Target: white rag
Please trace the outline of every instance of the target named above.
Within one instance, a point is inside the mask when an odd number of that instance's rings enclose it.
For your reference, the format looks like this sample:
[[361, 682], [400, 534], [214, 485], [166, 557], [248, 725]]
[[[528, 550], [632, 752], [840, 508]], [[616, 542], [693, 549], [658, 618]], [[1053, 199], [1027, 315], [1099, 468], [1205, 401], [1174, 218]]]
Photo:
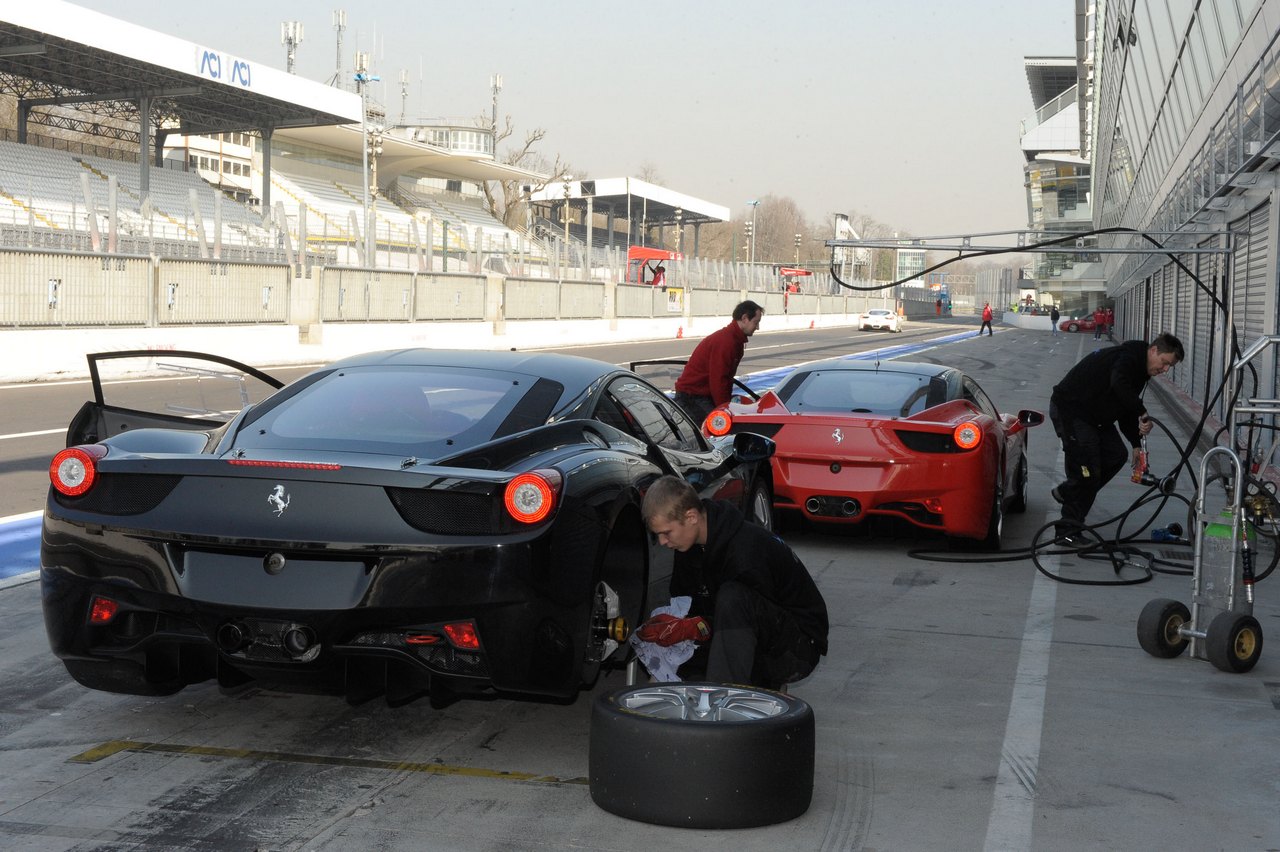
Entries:
[[[661, 682], [675, 682], [680, 680], [677, 670], [679, 666], [690, 659], [696, 651], [696, 643], [692, 640], [684, 640], [665, 647], [657, 644], [640, 640], [634, 631], [628, 641], [635, 650], [638, 659], [654, 679]], [[691, 603], [691, 596], [679, 596], [671, 599], [671, 604], [654, 609], [650, 617], [662, 614], [669, 614], [679, 618], [687, 616]]]

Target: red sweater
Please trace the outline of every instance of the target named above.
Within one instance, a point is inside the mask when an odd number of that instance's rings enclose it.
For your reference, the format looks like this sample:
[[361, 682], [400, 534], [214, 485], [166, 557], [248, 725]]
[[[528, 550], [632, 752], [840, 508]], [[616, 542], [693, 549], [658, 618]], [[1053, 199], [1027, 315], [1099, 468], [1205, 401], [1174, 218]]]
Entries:
[[733, 379], [744, 352], [747, 337], [735, 321], [731, 321], [728, 325], [707, 336], [695, 348], [675, 385], [675, 390], [689, 395], [710, 397], [717, 407], [730, 401]]

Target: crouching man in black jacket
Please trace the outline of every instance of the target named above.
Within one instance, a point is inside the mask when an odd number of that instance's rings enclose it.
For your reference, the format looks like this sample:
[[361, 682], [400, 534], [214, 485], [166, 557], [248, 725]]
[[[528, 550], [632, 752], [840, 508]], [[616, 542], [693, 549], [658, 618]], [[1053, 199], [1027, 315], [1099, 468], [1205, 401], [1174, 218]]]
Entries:
[[[738, 509], [727, 501], [701, 501], [692, 487], [682, 478], [664, 475], [650, 486], [641, 505], [645, 523], [661, 544], [676, 551], [670, 590], [672, 596], [689, 595], [694, 599], [690, 618], [665, 633], [684, 638], [701, 638], [709, 627], [710, 645], [706, 675], [708, 681], [777, 688], [808, 676], [827, 652], [828, 618], [825, 602], [808, 571], [789, 547], [771, 532], [747, 521]], [[637, 631], [644, 637], [645, 625]]]
[[1153, 429], [1141, 396], [1149, 379], [1163, 374], [1184, 358], [1184, 347], [1175, 336], [1163, 332], [1149, 344], [1141, 340], [1132, 340], [1093, 352], [1077, 363], [1053, 389], [1050, 402], [1050, 416], [1064, 449], [1066, 481], [1051, 490], [1052, 497], [1062, 505], [1062, 519], [1057, 525], [1058, 541], [1069, 544], [1078, 543], [1074, 533], [1080, 529], [1100, 490], [1129, 461], [1130, 453], [1116, 430], [1117, 426], [1132, 449], [1133, 463], [1137, 462], [1141, 439]]

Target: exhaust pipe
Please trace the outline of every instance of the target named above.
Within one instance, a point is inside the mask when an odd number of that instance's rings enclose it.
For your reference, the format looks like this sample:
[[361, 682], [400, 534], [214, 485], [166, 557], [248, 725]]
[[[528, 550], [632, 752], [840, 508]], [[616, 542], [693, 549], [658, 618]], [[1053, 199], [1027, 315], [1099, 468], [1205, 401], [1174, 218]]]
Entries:
[[215, 641], [220, 650], [228, 654], [236, 653], [249, 644], [249, 632], [245, 625], [231, 620], [221, 625], [216, 632]]
[[855, 500], [850, 499], [843, 502], [841, 506], [841, 511], [845, 517], [853, 517], [860, 513], [860, 504]]
[[[282, 644], [286, 652], [295, 659], [303, 659], [316, 643], [315, 632], [308, 627], [300, 625], [291, 625], [284, 632], [282, 636]], [[311, 656], [315, 656], [314, 652]]]
[[816, 497], [809, 497], [805, 503], [805, 509], [812, 514], [820, 514], [822, 507], [822, 502]]

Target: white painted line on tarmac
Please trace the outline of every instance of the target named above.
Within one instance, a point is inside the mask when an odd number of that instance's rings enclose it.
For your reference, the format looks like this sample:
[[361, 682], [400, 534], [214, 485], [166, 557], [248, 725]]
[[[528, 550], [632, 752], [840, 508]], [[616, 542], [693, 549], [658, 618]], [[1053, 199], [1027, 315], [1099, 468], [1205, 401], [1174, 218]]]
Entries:
[[[1034, 576], [1004, 737], [1001, 747], [1001, 756], [984, 848], [988, 852], [1005, 852], [1032, 848], [1038, 770], [1056, 602], [1057, 582], [1037, 569]], [[1055, 460], [1055, 471], [1063, 468], [1064, 458], [1060, 448]]]
[[54, 434], [64, 434], [67, 430], [65, 426], [61, 428], [6, 434], [0, 435], [0, 440], [25, 438], [43, 436]]

